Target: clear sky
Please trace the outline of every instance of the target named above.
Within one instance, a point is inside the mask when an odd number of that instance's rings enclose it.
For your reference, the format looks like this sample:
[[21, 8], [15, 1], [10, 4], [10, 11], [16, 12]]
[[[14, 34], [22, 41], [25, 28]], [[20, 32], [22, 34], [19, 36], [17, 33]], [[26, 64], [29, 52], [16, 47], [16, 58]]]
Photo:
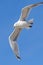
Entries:
[[9, 43], [8, 38], [11, 32], [13, 31], [14, 27], [13, 26], [15, 22], [19, 19], [21, 13], [21, 9], [25, 6], [30, 5], [28, 4], [33, 4], [38, 2], [42, 2], [43, 0], [0, 0], [0, 65], [43, 65], [43, 5], [42, 5], [31, 10], [30, 14], [29, 19], [34, 18], [34, 23], [32, 28], [28, 30], [24, 29], [22, 30], [18, 39], [18, 43], [20, 51], [20, 53], [22, 60], [20, 61], [17, 60], [15, 56], [15, 55], [10, 47]]

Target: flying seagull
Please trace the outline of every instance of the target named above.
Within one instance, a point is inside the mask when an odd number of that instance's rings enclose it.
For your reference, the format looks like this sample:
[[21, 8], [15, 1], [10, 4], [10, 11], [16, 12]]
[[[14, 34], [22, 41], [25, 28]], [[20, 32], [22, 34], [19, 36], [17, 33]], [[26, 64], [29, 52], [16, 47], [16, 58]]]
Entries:
[[33, 23], [33, 19], [32, 19], [28, 21], [26, 19], [31, 10], [31, 9], [35, 7], [43, 4], [43, 2], [41, 2], [27, 6], [23, 8], [22, 9], [21, 15], [19, 19], [14, 25], [14, 31], [10, 34], [9, 38], [9, 42], [12, 49], [16, 56], [16, 58], [20, 60], [21, 59], [18, 46], [17, 43], [17, 39], [19, 35], [19, 34], [23, 28], [27, 28], [27, 29], [31, 28]]

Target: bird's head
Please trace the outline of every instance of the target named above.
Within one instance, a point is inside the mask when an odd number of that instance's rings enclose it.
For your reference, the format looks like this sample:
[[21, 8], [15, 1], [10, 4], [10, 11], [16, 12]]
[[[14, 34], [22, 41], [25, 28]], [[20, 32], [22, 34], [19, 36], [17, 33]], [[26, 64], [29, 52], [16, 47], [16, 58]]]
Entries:
[[18, 23], [16, 23], [15, 22], [14, 27], [17, 27], [18, 25]]
[[14, 26], [15, 28], [17, 25], [17, 23], [15, 23]]

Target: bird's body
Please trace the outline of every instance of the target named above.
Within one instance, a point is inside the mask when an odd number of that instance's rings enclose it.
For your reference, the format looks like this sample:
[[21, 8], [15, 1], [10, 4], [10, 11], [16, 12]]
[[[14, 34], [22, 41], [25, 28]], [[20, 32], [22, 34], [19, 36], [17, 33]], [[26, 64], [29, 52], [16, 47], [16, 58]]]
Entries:
[[22, 12], [20, 17], [18, 21], [14, 24], [14, 30], [9, 37], [9, 42], [11, 47], [15, 54], [17, 58], [18, 59], [22, 59], [20, 58], [19, 49], [16, 41], [19, 35], [19, 34], [23, 28], [28, 28], [28, 29], [32, 27], [33, 21], [33, 19], [32, 19], [28, 21], [26, 20], [27, 16], [30, 12], [32, 8], [40, 5], [43, 4], [43, 2], [41, 2], [27, 6], [23, 8], [22, 7]]
[[31, 24], [29, 22], [25, 21], [19, 21], [15, 23], [14, 26], [14, 27], [19, 28], [29, 28], [29, 27]]

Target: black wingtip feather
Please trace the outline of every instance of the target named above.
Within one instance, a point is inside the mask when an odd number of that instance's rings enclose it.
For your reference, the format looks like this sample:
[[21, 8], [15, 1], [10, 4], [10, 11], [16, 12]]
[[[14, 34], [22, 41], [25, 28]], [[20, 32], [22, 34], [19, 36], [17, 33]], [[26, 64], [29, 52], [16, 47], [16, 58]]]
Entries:
[[20, 60], [22, 59], [20, 57], [16, 55], [17, 59]]

